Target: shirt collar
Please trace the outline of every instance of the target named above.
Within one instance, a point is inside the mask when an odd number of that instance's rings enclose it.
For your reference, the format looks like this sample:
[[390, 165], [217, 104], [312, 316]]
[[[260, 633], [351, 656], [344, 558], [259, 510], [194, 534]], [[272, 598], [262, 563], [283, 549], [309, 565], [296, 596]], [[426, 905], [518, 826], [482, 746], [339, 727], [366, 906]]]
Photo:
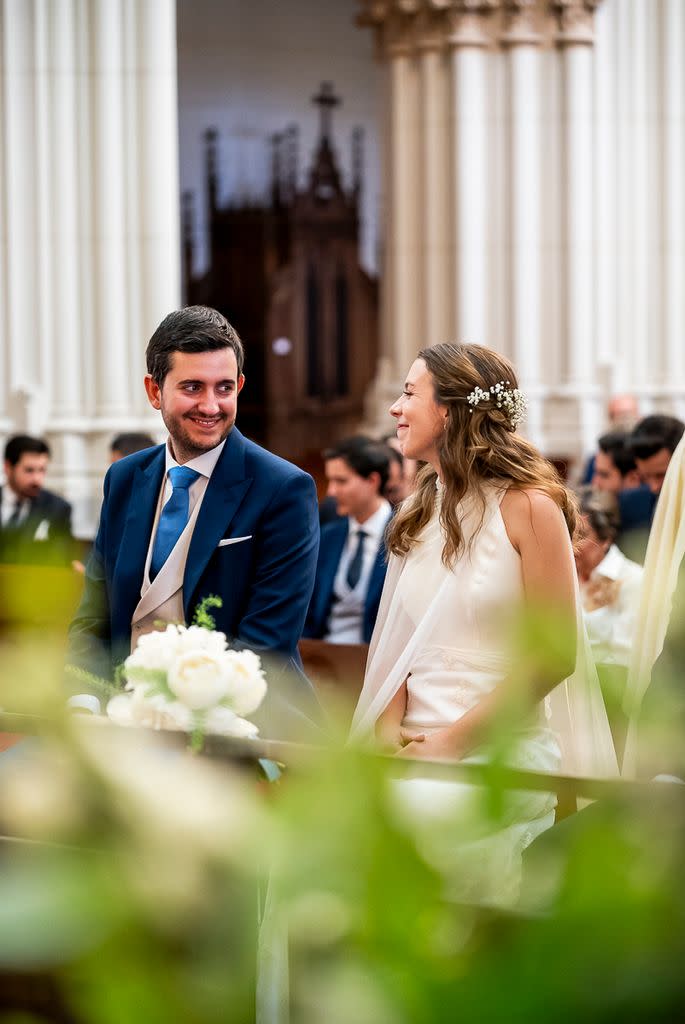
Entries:
[[381, 504], [375, 513], [362, 524], [352, 517], [348, 517], [349, 529], [350, 536], [356, 535], [359, 531], [363, 531], [365, 535], [374, 539], [380, 542], [388, 519], [391, 513], [391, 507], [389, 503], [386, 499], [382, 499]]
[[599, 576], [612, 580], [619, 580], [622, 576], [625, 557], [617, 546], [612, 544], [601, 562], [595, 568], [591, 574], [591, 578]]
[[[184, 465], [194, 470], [203, 476], [209, 479], [212, 474], [225, 444], [226, 438], [219, 445], [189, 461]], [[179, 465], [175, 459], [171, 452], [170, 439], [168, 439], [165, 448], [165, 475], [168, 474], [169, 469]]]

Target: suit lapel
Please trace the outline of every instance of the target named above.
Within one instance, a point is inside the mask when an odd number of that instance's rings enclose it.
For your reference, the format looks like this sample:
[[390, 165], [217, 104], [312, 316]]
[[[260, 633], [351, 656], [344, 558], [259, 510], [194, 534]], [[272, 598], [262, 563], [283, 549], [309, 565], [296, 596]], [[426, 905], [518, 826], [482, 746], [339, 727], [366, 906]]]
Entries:
[[224, 535], [252, 482], [252, 478], [246, 476], [245, 463], [245, 442], [239, 431], [234, 427], [229, 434], [218, 462], [210, 479], [203, 498], [187, 557], [183, 589], [183, 603], [187, 620], [191, 598], [210, 559]]
[[126, 595], [127, 607], [123, 612], [126, 623], [131, 622], [133, 612], [139, 601], [148, 548], [165, 467], [165, 448], [163, 444], [147, 466], [137, 466], [131, 486], [127, 515], [116, 565], [115, 575], [122, 596]]
[[384, 526], [383, 537], [377, 550], [375, 559], [372, 568], [369, 580], [365, 602], [365, 609], [369, 609], [373, 607], [374, 603], [378, 601], [383, 588], [386, 572], [386, 561], [385, 532], [387, 530], [388, 524], [393, 515], [392, 510], [389, 514]]

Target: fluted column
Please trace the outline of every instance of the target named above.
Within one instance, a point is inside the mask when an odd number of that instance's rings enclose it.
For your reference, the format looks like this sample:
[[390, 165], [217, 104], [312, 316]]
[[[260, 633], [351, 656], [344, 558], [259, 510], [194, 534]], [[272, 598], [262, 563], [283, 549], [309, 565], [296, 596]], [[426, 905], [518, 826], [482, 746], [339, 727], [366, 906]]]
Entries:
[[601, 371], [616, 394], [630, 391], [631, 383], [627, 378], [626, 369], [618, 359], [619, 343], [616, 321], [617, 256], [616, 251], [617, 214], [616, 193], [617, 149], [617, 128], [614, 113], [616, 105], [616, 91], [615, 72], [617, 62], [616, 11], [615, 4], [605, 3], [598, 11], [596, 17], [595, 104], [595, 163], [594, 167], [596, 268], [595, 308], [596, 314], [596, 357]]
[[180, 302], [176, 108], [175, 0], [0, 0], [0, 96], [3, 130], [0, 140], [0, 361], [0, 432], [26, 431], [47, 435], [53, 449], [50, 483], [75, 503], [75, 529], [86, 535], [95, 523], [108, 441], [116, 430], [158, 429], [158, 416], [145, 409], [142, 385], [144, 343], [161, 316]]
[[448, 71], [443, 28], [444, 22], [440, 11], [433, 7], [424, 11], [420, 21], [417, 47], [419, 56], [421, 150], [420, 155], [421, 189], [421, 240], [422, 344], [431, 345], [448, 339], [451, 334], [453, 319], [449, 253], [450, 247], [450, 225], [453, 202], [450, 175], [449, 117], [448, 102]]
[[663, 203], [661, 208], [662, 230], [664, 242], [664, 299], [665, 382], [676, 393], [675, 412], [682, 418], [685, 414], [685, 397], [682, 392], [685, 380], [685, 200], [683, 193], [685, 178], [685, 74], [683, 70], [683, 48], [685, 44], [685, 8], [681, 0], [665, 0], [661, 30], [663, 51], [662, 82], [664, 105], [662, 143], [664, 155]]
[[419, 264], [420, 238], [419, 204], [420, 200], [419, 137], [419, 89], [417, 65], [412, 53], [410, 27], [402, 14], [390, 23], [387, 50], [390, 63], [390, 164], [388, 171], [390, 206], [388, 213], [388, 252], [391, 277], [390, 288], [392, 307], [390, 311], [390, 328], [396, 360], [396, 369], [401, 377], [406, 373], [421, 343], [421, 305]]
[[542, 286], [541, 263], [541, 163], [542, 151], [540, 97], [540, 65], [539, 50], [541, 39], [535, 23], [535, 0], [506, 0], [506, 20], [501, 42], [507, 52], [507, 82], [509, 137], [509, 233], [510, 241], [508, 271], [509, 288], [510, 332], [514, 362], [529, 399], [527, 430], [532, 440], [541, 447], [545, 444], [542, 433], [543, 413], [541, 389], [541, 298]]
[[593, 12], [599, 0], [552, 0], [551, 6], [558, 18], [557, 44], [561, 57], [562, 89], [562, 160], [565, 250], [565, 265], [563, 269], [565, 318], [566, 322], [567, 382], [578, 396], [579, 432], [585, 449], [592, 447], [599, 426], [597, 402], [592, 395], [595, 379], [593, 200]]
[[98, 413], [104, 418], [114, 418], [126, 411], [130, 400], [127, 375], [125, 277], [125, 186], [126, 152], [123, 143], [124, 108], [123, 80], [123, 0], [94, 0], [91, 7], [93, 41], [96, 67], [93, 82], [93, 178], [95, 304], [94, 326], [98, 340], [97, 353], [99, 358], [97, 375]]
[[180, 291], [180, 241], [177, 118], [176, 11], [175, 0], [144, 0], [137, 4], [136, 93], [140, 110], [139, 133], [139, 160], [144, 172], [140, 179], [139, 210], [141, 221], [141, 324], [144, 336], [149, 336], [163, 316], [177, 304]]
[[37, 162], [35, 158], [34, 111], [36, 103], [37, 78], [34, 39], [38, 32], [36, 11], [23, 0], [4, 0], [0, 38], [2, 42], [2, 77], [4, 136], [3, 165], [4, 203], [0, 204], [6, 217], [3, 227], [3, 270], [0, 321], [6, 333], [3, 339], [3, 351], [7, 353], [7, 373], [4, 379], [4, 403], [9, 429], [19, 420], [25, 429], [34, 424], [33, 414], [37, 393], [44, 384], [39, 365], [40, 320], [35, 295], [37, 272], [38, 205], [36, 201]]
[[58, 251], [59, 259], [52, 259], [52, 292], [41, 332], [43, 343], [50, 346], [44, 357], [47, 365], [51, 355], [50, 378], [52, 385], [52, 414], [55, 419], [70, 419], [83, 415], [83, 376], [78, 370], [81, 364], [82, 340], [80, 309], [74, 299], [79, 287], [78, 234], [79, 224], [77, 92], [78, 86], [77, 39], [76, 27], [79, 7], [77, 0], [64, 0], [53, 7], [52, 52], [55, 72], [51, 87], [51, 113], [49, 129], [56, 144], [44, 155], [50, 170], [48, 180], [50, 203], [54, 217], [52, 237], [42, 239], [48, 253]]
[[454, 229], [454, 285], [456, 302], [455, 331], [457, 340], [483, 344], [488, 338], [488, 239], [489, 234], [488, 153], [488, 123], [487, 46], [491, 42], [484, 23], [485, 16], [498, 6], [498, 0], [459, 0], [450, 8], [451, 28], [448, 41], [451, 50], [452, 78], [453, 155], [455, 216]]

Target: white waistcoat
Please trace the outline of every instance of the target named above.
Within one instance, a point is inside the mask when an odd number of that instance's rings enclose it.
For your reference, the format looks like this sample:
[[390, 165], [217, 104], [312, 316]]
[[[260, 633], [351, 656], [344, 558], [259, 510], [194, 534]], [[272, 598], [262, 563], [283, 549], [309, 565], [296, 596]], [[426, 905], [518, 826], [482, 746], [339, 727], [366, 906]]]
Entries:
[[149, 571], [156, 528], [153, 530], [148, 547], [140, 600], [132, 616], [131, 635], [131, 652], [135, 649], [140, 635], [155, 630], [157, 621], [184, 623], [183, 588], [186, 561], [196, 521], [202, 502], [201, 498], [196, 504], [183, 531], [169, 556], [154, 579], [150, 581]]

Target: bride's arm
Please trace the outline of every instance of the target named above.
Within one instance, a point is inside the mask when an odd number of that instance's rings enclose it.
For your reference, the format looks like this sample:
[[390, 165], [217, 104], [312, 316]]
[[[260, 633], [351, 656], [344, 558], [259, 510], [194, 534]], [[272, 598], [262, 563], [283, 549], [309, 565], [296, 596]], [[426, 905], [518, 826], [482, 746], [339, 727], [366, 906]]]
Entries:
[[406, 680], [398, 690], [390, 702], [376, 721], [375, 730], [376, 737], [380, 745], [384, 747], [389, 747], [394, 751], [402, 746], [401, 732], [400, 727], [406, 710], [407, 698]]
[[[550, 497], [536, 490], [524, 491], [509, 490], [502, 501], [501, 512], [509, 539], [520, 555], [526, 604], [532, 609], [548, 610], [575, 623], [575, 602], [574, 565], [566, 525], [560, 509]], [[522, 700], [528, 708], [543, 699], [549, 691], [573, 672], [575, 665], [575, 652], [570, 650], [567, 657], [559, 657], [553, 669], [547, 664], [539, 671], [532, 665], [526, 693], [522, 695], [519, 684], [508, 678], [454, 723], [428, 736], [420, 744], [411, 743], [400, 753], [406, 756], [434, 759], [453, 759], [462, 757], [484, 740], [497, 720], [506, 722], [507, 718], [520, 711]]]

